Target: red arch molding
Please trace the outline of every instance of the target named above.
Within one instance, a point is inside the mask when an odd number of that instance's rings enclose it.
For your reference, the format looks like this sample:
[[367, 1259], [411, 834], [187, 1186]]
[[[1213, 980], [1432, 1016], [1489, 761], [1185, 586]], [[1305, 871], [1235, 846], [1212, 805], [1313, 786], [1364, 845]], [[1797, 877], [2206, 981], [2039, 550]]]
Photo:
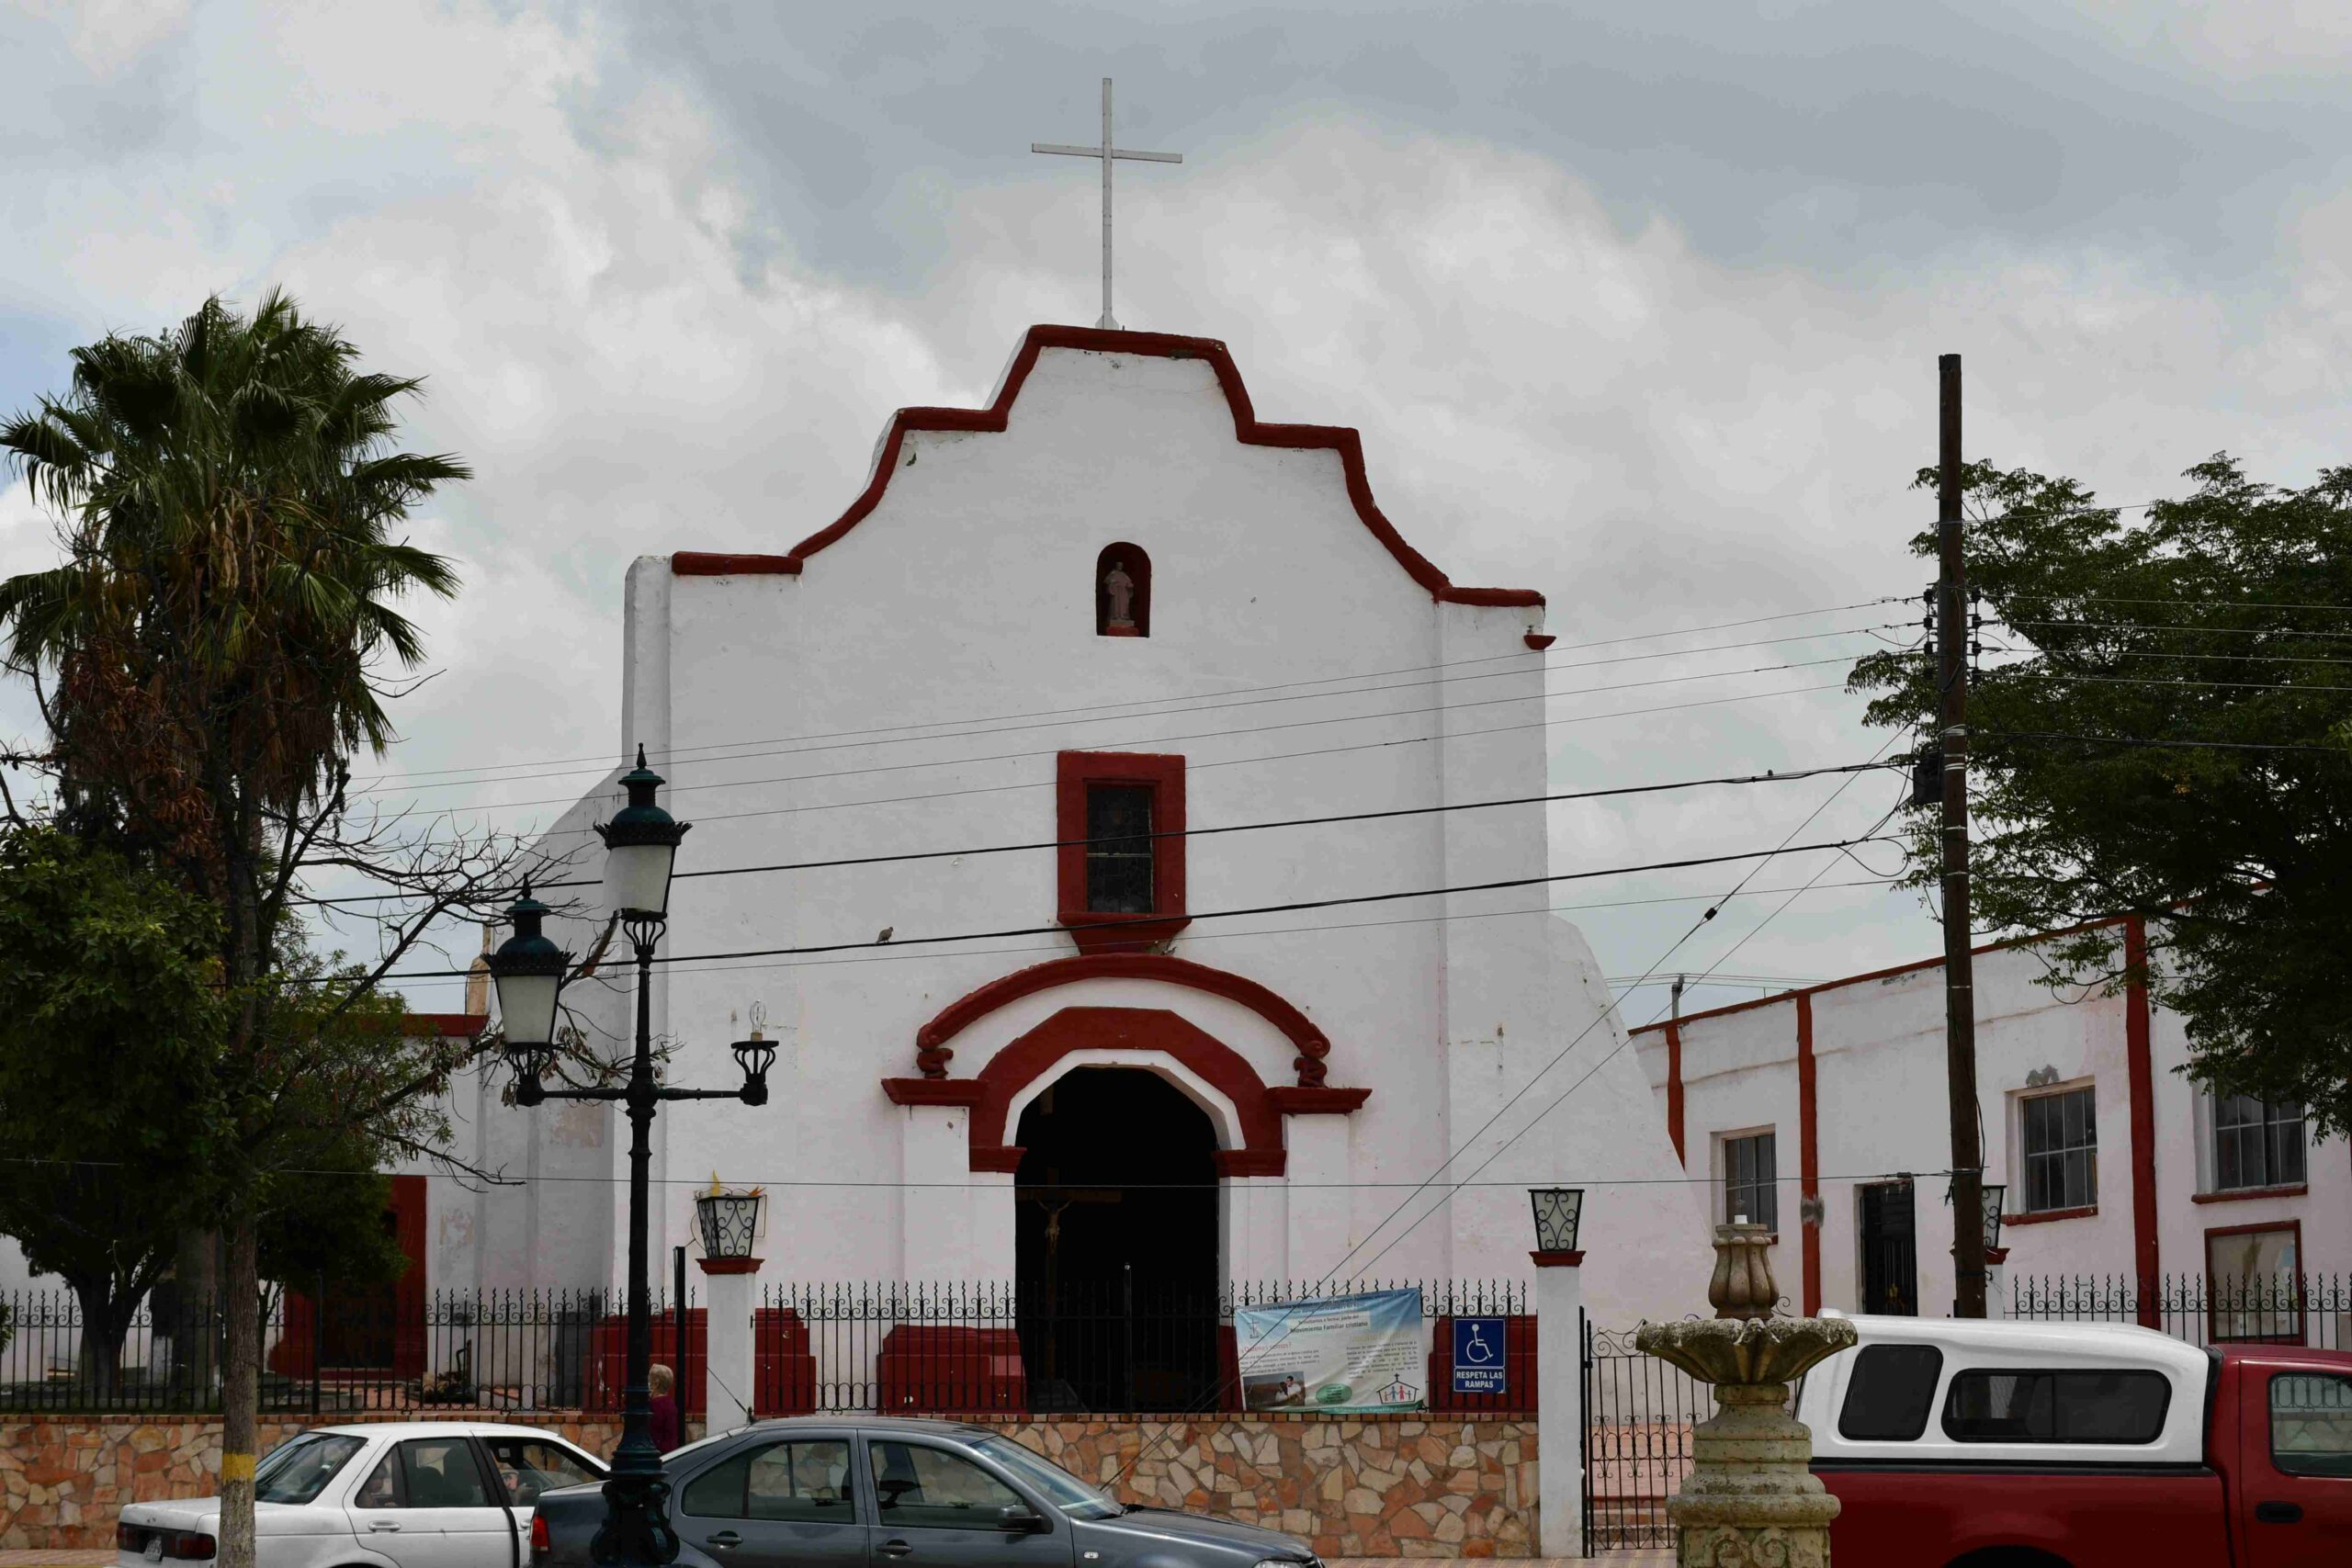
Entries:
[[1299, 1053], [1294, 1062], [1299, 1088], [1318, 1089], [1325, 1083], [1329, 1041], [1299, 1009], [1257, 981], [1188, 960], [1153, 953], [1095, 953], [1054, 960], [1000, 976], [951, 1003], [917, 1032], [917, 1066], [924, 1079], [944, 1080], [953, 1053], [946, 1043], [974, 1022], [1010, 1003], [1046, 989], [1091, 979], [1145, 979], [1177, 985], [1235, 1001], [1265, 1018], [1292, 1042]]
[[898, 468], [904, 438], [910, 430], [1001, 433], [1007, 428], [1010, 410], [1044, 348], [1065, 348], [1174, 359], [1200, 358], [1209, 362], [1232, 410], [1238, 440], [1244, 445], [1295, 449], [1329, 449], [1340, 455], [1351, 500], [1361, 520], [1414, 581], [1440, 602], [1491, 606], [1541, 606], [1544, 596], [1532, 590], [1460, 587], [1406, 541], [1372, 498], [1359, 433], [1349, 427], [1260, 423], [1230, 352], [1220, 340], [1179, 335], [1042, 324], [1030, 327], [993, 401], [985, 409], [908, 407], [897, 411], [866, 488], [840, 517], [780, 557], [680, 552], [671, 558], [675, 575], [799, 574], [807, 559], [838, 540], [875, 510]]
[[1282, 1120], [1287, 1114], [1350, 1113], [1368, 1100], [1369, 1089], [1268, 1087], [1242, 1056], [1180, 1015], [1161, 1009], [1077, 1007], [1063, 1009], [1005, 1045], [973, 1079], [894, 1078], [882, 1080], [885, 1091], [895, 1103], [968, 1106], [969, 1168], [975, 1171], [1015, 1173], [1024, 1150], [1006, 1143], [1012, 1100], [1071, 1053], [1091, 1050], [1122, 1050], [1162, 1055], [1182, 1065], [1219, 1091], [1236, 1108], [1241, 1146], [1216, 1151], [1216, 1167], [1219, 1178], [1283, 1175], [1286, 1165]]

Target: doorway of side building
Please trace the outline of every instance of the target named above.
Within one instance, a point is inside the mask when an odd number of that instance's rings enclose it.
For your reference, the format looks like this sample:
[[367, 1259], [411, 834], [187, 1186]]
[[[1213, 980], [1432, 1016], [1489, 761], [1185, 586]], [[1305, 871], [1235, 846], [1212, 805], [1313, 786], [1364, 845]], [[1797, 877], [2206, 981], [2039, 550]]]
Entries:
[[1016, 1276], [1019, 1333], [1035, 1411], [1180, 1411], [1205, 1405], [1216, 1391], [1218, 1373], [1218, 1202], [1216, 1129], [1201, 1108], [1159, 1074], [1137, 1067], [1090, 1066], [1074, 1069], [1047, 1088], [1020, 1116], [1016, 1143], [1024, 1151], [1016, 1176]]
[[1913, 1184], [1907, 1181], [1864, 1184], [1859, 1188], [1861, 1292], [1858, 1307], [1861, 1313], [1897, 1315], [1917, 1315], [1916, 1230]]

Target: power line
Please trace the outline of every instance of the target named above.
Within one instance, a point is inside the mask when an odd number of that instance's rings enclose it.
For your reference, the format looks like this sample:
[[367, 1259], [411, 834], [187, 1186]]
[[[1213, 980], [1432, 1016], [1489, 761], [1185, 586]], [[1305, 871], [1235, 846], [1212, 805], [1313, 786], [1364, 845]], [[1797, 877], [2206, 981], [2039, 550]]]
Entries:
[[[971, 1191], [969, 1182], [794, 1178], [747, 1177], [741, 1183], [767, 1189]], [[537, 1174], [518, 1177], [483, 1176], [444, 1170], [421, 1173], [428, 1179], [513, 1189], [541, 1185], [616, 1185], [628, 1181], [628, 1176]], [[1567, 1177], [1547, 1179], [1556, 1183], [1600, 1187], [1713, 1184], [1714, 1177]], [[1218, 1191], [1225, 1182], [1120, 1182], [1090, 1179], [1082, 1184], [1089, 1190], [1128, 1191]], [[0, 1164], [98, 1168], [126, 1168], [131, 1162], [78, 1157], [15, 1156], [0, 1157]], [[1403, 1181], [1285, 1181], [1286, 1190], [1392, 1190], [1412, 1184]], [[382, 1173], [342, 1168], [286, 1168], [273, 1175], [374, 1179]], [[649, 1183], [707, 1190], [709, 1178], [648, 1176]], [[1871, 1172], [1817, 1177], [1819, 1181], [1870, 1182], [1905, 1173]], [[1526, 1181], [1464, 1183], [1468, 1186], [1524, 1189]], [[1775, 1184], [1794, 1184], [1803, 1179], [1794, 1176], [1772, 1178]], [[1915, 1177], [1943, 1173], [1913, 1171]], [[449, 1156], [427, 1156], [447, 1163]]]
[[[2031, 619], [2010, 619], [2004, 617], [1995, 623], [2014, 628], [2030, 626], [2103, 632], [2188, 631], [2205, 636], [2268, 637], [2288, 639], [2352, 640], [2352, 632], [2312, 630], [2296, 627], [2265, 626], [2255, 627], [2207, 626], [2189, 623], [2099, 622], [2074, 620]], [[2198, 657], [2229, 657], [2221, 655], [2202, 655]]]
[[2248, 742], [2087, 735], [2076, 733], [2039, 731], [2015, 732], [1978, 729], [1972, 732], [1979, 739], [2071, 741], [2113, 745], [2124, 747], [2215, 750], [2307, 753], [2343, 758], [2352, 754], [2346, 748], [2301, 744]]
[[[1096, 712], [1108, 707], [1134, 707], [1276, 691], [1499, 662], [1528, 660], [1528, 653], [1514, 653], [1305, 680], [1152, 698], [1129, 698], [1118, 702], [882, 727], [860, 730], [821, 732], [674, 748], [650, 753], [664, 763], [683, 760], [690, 752], [729, 750], [737, 747], [778, 744], [788, 741], [839, 739], [888, 734], [900, 730], [1015, 719], [1038, 719]], [[1586, 667], [1581, 665], [1553, 666], [1549, 661], [1552, 655], [1639, 641], [1652, 640], [1905, 602], [1907, 598], [1883, 598], [1804, 611], [1553, 647], [1541, 660], [1504, 673], [1526, 673], [1537, 669]], [[368, 788], [391, 779], [433, 777], [459, 773], [489, 773], [502, 769], [576, 763], [610, 763], [610, 758], [602, 753], [593, 756], [532, 759], [507, 763], [377, 774], [360, 782]], [[1671, 658], [1726, 649], [1847, 635], [1877, 628], [1857, 628], [1737, 643], [1723, 644], [1638, 656], [1644, 658]], [[1149, 712], [1114, 716], [1150, 717]], [[952, 734], [911, 739], [954, 739]], [[504, 781], [486, 777], [477, 782], [493, 783]], [[727, 760], [717, 757], [695, 759], [701, 761]], [[1344, 692], [1320, 694], [1343, 695]]]
[[[1175, 735], [1134, 738], [1097, 745], [1122, 749], [1440, 714], [1736, 676], [1791, 671], [1850, 661], [1850, 656], [1839, 655], [1792, 663], [1741, 668], [1555, 692], [1533, 692], [1460, 703], [1439, 703], [1423, 707], [1329, 716]], [[1070, 747], [1057, 746], [1045, 749], [888, 764], [808, 774], [668, 784], [672, 796], [688, 791], [760, 788], [775, 784], [875, 773], [966, 766], [986, 762], [1057, 755]], [[435, 808], [442, 813], [471, 807], [505, 810], [535, 806], [575, 804], [580, 795], [516, 801], [459, 802]], [[788, 752], [742, 755], [716, 761], [749, 760], [757, 755], [797, 755], [840, 748], [829, 746], [794, 749]], [[960, 736], [919, 738], [925, 739], [957, 739]], [[974, 730], [967, 736], [1001, 732]]]
[[[1308, 923], [1227, 931], [1186, 931], [1182, 940], [1187, 944], [1280, 936], [1517, 918], [1546, 914], [1697, 902], [1721, 904], [1726, 896], [1697, 894], [1585, 903], [1533, 906], [1526, 908], [1444, 913], [1385, 919]], [[702, 975], [808, 968], [842, 964], [980, 957], [994, 958], [1029, 953], [1069, 954], [1066, 932], [1058, 931], [1064, 942], [1016, 947], [977, 948], [949, 953], [875, 951], [847, 957], [816, 958], [796, 961], [708, 964], [694, 971]], [[1801, 888], [1754, 889], [1738, 897], [1770, 896], [1775, 893], [1860, 888], [1889, 888], [1900, 885], [1900, 875], [1827, 884], [1811, 883]]]
[[[1198, 838], [1256, 831], [1408, 818], [1453, 812], [1646, 795], [1702, 787], [1787, 782], [1827, 774], [1883, 768], [1890, 764], [1875, 761], [1786, 772], [1775, 772], [1476, 801], [1382, 809], [1210, 827], [899, 852], [677, 872], [676, 880], [876, 865], [1160, 840]], [[397, 901], [415, 897], [410, 894], [382, 894], [306, 900], [313, 904], [340, 906], [366, 902]], [[534, 884], [541, 890], [599, 886], [602, 878], [578, 878]]]
[[[1213, 911], [1145, 915], [1104, 919], [1090, 928], [1094, 932], [1114, 932], [1123, 928], [1159, 926], [1179, 919], [1194, 921], [1497, 891], [1655, 871], [1681, 869], [1824, 850], [1842, 850], [1862, 842], [1899, 840], [1883, 837], [1826, 841], [1801, 846], [1694, 857], [1628, 866], [1553, 874], [1456, 886], [1292, 901]], [[653, 963], [673, 965], [744, 958], [791, 957], [894, 946], [901, 947], [1027, 936], [1068, 934], [1066, 926], [1054, 924], [937, 936], [924, 936], [654, 957]], [[379, 978], [393, 980], [465, 977], [469, 969], [392, 972]], [[342, 976], [318, 976], [319, 983], [334, 983]]]
[[[1576, 1037], [1540, 1069], [1467, 1139], [1462, 1148], [1451, 1154], [1421, 1185], [1423, 1189], [1432, 1184], [1454, 1160], [1476, 1145], [1477, 1139], [1489, 1131], [1510, 1108], [1532, 1090], [1549, 1070], [1566, 1055], [1603, 1019], [1622, 1010], [1622, 998], [1612, 998]], [[1629, 1032], [1624, 1039], [1515, 1133], [1502, 1142], [1471, 1173], [1472, 1178], [1478, 1176], [1577, 1089], [1630, 1044], [1633, 1035]], [[1359, 1279], [1421, 1224], [1449, 1202], [1452, 1191], [1450, 1188], [1447, 1194], [1432, 1203], [1359, 1269], [1354, 1277]], [[1645, 971], [1644, 979], [1656, 976], [1674, 953], [1713, 919], [1721, 905], [1712, 907]], [[1849, 776], [1798, 824], [1783, 840], [1782, 850], [1786, 851], [1789, 841], [1807, 828], [1850, 787], [1858, 774]], [[1367, 1233], [1367, 1240], [1375, 1235], [1411, 1204], [1414, 1194], [1408, 1194], [1405, 1201]], [[1745, 874], [1725, 897], [1724, 901], [1737, 895], [1761, 868], [1760, 864]], [[1873, 835], [1894, 813], [1891, 809], [1870, 831]], [[1882, 745], [1881, 754], [1893, 746], [1894, 738], [1891, 737]], [[1776, 910], [1755, 929], [1759, 930], [1780, 912]], [[1730, 951], [1734, 953], [1748, 939], [1744, 939]], [[1352, 1247], [1348, 1256], [1351, 1258], [1357, 1248]], [[1344, 1257], [1340, 1267], [1344, 1267], [1347, 1260]], [[1788, 902], [1792, 903], [1796, 895], [1792, 895]], [[1869, 840], [1865, 838], [1855, 842]]]

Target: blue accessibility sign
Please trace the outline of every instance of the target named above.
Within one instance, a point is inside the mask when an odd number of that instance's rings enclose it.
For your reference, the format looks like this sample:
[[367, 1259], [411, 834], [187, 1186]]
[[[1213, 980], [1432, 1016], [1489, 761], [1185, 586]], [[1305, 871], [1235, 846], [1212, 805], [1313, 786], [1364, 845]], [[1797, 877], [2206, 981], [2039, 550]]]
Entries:
[[1483, 1317], [1457, 1317], [1452, 1320], [1453, 1340], [1453, 1391], [1456, 1393], [1500, 1394], [1507, 1392], [1504, 1319], [1498, 1316]]

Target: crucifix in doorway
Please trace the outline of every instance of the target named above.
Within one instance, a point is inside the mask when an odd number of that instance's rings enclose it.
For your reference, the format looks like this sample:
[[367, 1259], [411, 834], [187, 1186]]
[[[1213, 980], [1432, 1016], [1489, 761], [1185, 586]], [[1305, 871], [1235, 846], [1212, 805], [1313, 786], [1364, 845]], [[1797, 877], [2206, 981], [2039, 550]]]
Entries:
[[1112, 78], [1102, 81], [1102, 139], [1099, 147], [1032, 142], [1032, 152], [1095, 158], [1101, 161], [1102, 249], [1102, 308], [1097, 328], [1118, 330], [1113, 312], [1113, 165], [1118, 160], [1182, 164], [1180, 153], [1133, 151], [1114, 148], [1113, 141]]

